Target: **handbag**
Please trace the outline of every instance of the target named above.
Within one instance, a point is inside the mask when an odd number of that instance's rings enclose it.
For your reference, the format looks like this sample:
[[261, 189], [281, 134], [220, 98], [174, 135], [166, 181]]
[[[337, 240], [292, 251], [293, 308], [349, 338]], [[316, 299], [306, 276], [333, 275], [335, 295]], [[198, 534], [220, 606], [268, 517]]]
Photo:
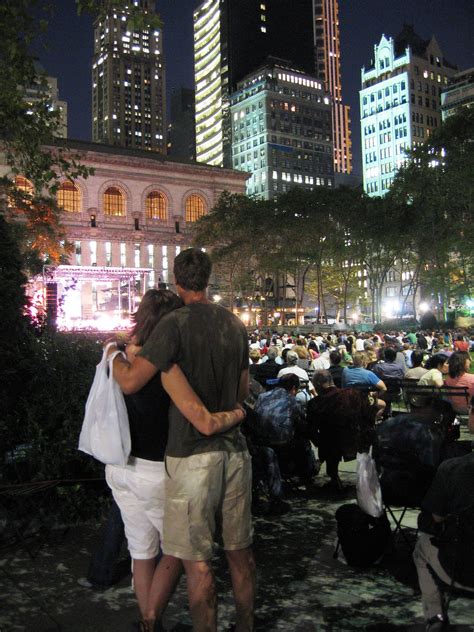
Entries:
[[119, 349], [106, 358], [110, 344], [105, 347], [101, 361], [96, 367], [95, 375], [85, 408], [85, 415], [79, 439], [78, 449], [90, 455], [105, 464], [118, 465], [122, 466], [127, 463], [131, 449], [131, 443], [129, 423], [124, 397], [119, 385], [113, 377], [113, 360], [119, 354], [124, 355]]
[[374, 460], [370, 454], [366, 453], [357, 453], [357, 478], [356, 483], [357, 501], [360, 508], [367, 514], [375, 518], [380, 517], [383, 513], [383, 509], [381, 488], [379, 479]]

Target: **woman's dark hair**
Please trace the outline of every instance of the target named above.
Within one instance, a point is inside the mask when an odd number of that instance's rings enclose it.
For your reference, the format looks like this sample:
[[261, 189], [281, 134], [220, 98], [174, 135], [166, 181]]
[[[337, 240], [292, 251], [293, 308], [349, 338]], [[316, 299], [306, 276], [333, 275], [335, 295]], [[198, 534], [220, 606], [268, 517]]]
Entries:
[[131, 334], [134, 339], [135, 344], [142, 346], [148, 338], [158, 322], [168, 313], [178, 308], [184, 306], [182, 300], [174, 293], [168, 290], [149, 289], [145, 294], [136, 312], [130, 316], [134, 324]]
[[338, 352], [340, 351], [332, 350], [329, 355], [330, 363], [334, 366], [336, 366], [340, 364], [342, 360], [342, 355]]
[[469, 358], [469, 354], [465, 352], [453, 352], [449, 358], [449, 375], [451, 378], [455, 378], [465, 373], [466, 372], [465, 363]]
[[425, 364], [425, 368], [429, 370], [436, 368], [440, 365], [442, 365], [448, 360], [448, 356], [442, 353], [438, 353], [433, 355], [427, 360]]
[[411, 361], [413, 368], [415, 368], [421, 366], [423, 359], [424, 355], [423, 351], [419, 350], [414, 350], [411, 355]]

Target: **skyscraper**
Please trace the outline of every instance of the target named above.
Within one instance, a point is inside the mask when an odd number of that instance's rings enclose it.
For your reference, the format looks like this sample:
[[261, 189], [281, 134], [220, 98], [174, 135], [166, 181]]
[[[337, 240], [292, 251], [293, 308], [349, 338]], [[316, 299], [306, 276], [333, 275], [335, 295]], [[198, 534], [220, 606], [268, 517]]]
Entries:
[[384, 195], [390, 187], [396, 172], [405, 160], [405, 150], [417, 143], [422, 143], [441, 122], [440, 107], [440, 98], [456, 68], [444, 58], [441, 50], [434, 36], [429, 40], [424, 40], [415, 33], [412, 26], [405, 25], [401, 33], [394, 39], [383, 35], [379, 43], [374, 46], [374, 61], [369, 69], [362, 68], [361, 75], [362, 88], [360, 92], [361, 129], [364, 190], [370, 195], [377, 196]]
[[[166, 152], [165, 77], [162, 28], [153, 27], [155, 16], [154, 3], [150, 0], [124, 0], [122, 8], [112, 7], [105, 17], [96, 22], [92, 74], [92, 90], [93, 142]], [[138, 30], [129, 30], [130, 8], [138, 7], [143, 18], [143, 26]]]
[[[196, 105], [196, 153], [198, 161], [214, 165], [231, 166], [231, 142], [229, 104], [229, 97], [239, 81], [262, 64], [269, 55], [290, 61], [306, 73], [314, 73], [315, 65], [313, 23], [313, 0], [292, 0], [290, 10], [287, 0], [273, 0], [269, 2], [253, 0], [206, 0], [194, 11], [194, 38]], [[291, 16], [291, 29], [287, 24]]]
[[333, 186], [334, 179], [332, 155], [333, 149], [331, 127], [331, 101], [321, 82], [312, 75], [308, 75], [275, 58], [268, 58], [265, 64], [248, 75], [238, 85], [238, 90], [233, 92], [231, 99], [233, 167], [253, 174], [247, 181], [247, 193], [269, 199], [278, 194], [286, 192], [295, 185], [311, 190], [319, 186]]
[[229, 95], [237, 88], [238, 82], [262, 65], [269, 56], [285, 60], [302, 72], [312, 75], [317, 74], [333, 97], [333, 125], [335, 136], [334, 162], [336, 170], [342, 173], [351, 173], [351, 148], [349, 126], [349, 110], [342, 103], [340, 67], [338, 8], [337, 0], [269, 0], [205, 0], [194, 12], [197, 160], [211, 164], [231, 166], [230, 143]]
[[350, 107], [342, 103], [342, 90], [340, 62], [340, 44], [338, 0], [314, 0], [314, 37], [316, 53], [316, 68], [317, 76], [324, 81], [326, 90], [330, 93], [333, 99], [332, 115], [334, 152], [334, 169], [336, 173], [350, 174], [352, 170], [352, 159], [350, 127]]

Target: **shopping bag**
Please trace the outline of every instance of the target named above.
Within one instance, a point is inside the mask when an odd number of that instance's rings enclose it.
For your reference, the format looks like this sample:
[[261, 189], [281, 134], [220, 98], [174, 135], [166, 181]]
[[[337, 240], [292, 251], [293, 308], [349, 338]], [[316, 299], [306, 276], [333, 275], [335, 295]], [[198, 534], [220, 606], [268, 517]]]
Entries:
[[383, 514], [382, 494], [379, 479], [374, 460], [370, 454], [366, 453], [357, 453], [357, 478], [356, 483], [357, 501], [360, 508], [367, 514], [373, 517], [379, 517]]
[[122, 352], [116, 350], [107, 360], [107, 352], [110, 345], [106, 345], [102, 358], [96, 369], [94, 380], [86, 403], [84, 419], [80, 435], [78, 449], [90, 455], [105, 464], [123, 465], [127, 463], [131, 449], [131, 442], [128, 416], [123, 394], [118, 384], [113, 377], [113, 359]]

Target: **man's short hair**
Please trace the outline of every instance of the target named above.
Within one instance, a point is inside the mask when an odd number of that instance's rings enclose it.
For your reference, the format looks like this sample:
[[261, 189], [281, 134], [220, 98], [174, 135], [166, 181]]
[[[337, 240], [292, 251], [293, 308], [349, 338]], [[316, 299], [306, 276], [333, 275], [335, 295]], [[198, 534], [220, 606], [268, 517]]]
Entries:
[[397, 353], [393, 348], [387, 347], [389, 348], [385, 348], [384, 353], [384, 357], [385, 361], [390, 363], [395, 361]]
[[289, 350], [286, 357], [286, 361], [288, 365], [293, 366], [291, 365], [296, 365], [299, 358], [297, 353], [293, 350]]
[[327, 370], [320, 370], [315, 372], [313, 376], [312, 382], [317, 392], [320, 390], [334, 386], [333, 379], [331, 373]]
[[336, 366], [340, 364], [342, 360], [342, 356], [339, 352], [335, 350], [330, 352], [329, 357], [331, 365]]
[[292, 373], [288, 373], [280, 377], [277, 386], [283, 388], [288, 391], [289, 391], [293, 388], [299, 389], [300, 384], [300, 380], [298, 376]]
[[266, 354], [268, 359], [274, 359], [279, 355], [276, 346], [270, 346], [268, 349]]
[[185, 290], [202, 291], [207, 287], [212, 269], [212, 264], [209, 255], [201, 250], [196, 248], [189, 248], [179, 253], [174, 261], [174, 269], [175, 283]]

